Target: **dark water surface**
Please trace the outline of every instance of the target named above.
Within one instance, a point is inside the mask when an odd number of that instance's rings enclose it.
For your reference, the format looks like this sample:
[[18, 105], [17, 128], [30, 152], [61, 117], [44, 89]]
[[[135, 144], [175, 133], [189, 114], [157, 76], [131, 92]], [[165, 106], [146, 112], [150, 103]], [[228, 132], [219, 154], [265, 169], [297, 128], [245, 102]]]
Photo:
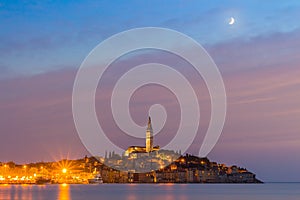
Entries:
[[175, 199], [184, 200], [191, 199], [224, 200], [300, 200], [300, 183], [268, 183], [264, 184], [113, 184], [91, 185], [0, 185], [0, 199], [3, 200], [7, 199], [48, 200], [58, 199], [62, 200], [95, 199], [102, 199], [117, 200], [121, 199], [130, 200], [140, 200], [155, 199], [170, 200]]

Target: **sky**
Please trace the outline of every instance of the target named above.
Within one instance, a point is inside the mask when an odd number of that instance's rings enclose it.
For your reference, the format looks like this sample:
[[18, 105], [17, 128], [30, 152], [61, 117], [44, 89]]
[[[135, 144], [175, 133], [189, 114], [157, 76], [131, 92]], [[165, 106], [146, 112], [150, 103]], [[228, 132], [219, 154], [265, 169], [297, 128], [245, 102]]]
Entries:
[[[219, 68], [225, 84], [228, 104], [226, 122], [220, 139], [208, 157], [212, 160], [230, 165], [236, 164], [252, 171], [263, 181], [300, 181], [298, 170], [300, 166], [299, 152], [300, 148], [300, 56], [300, 1], [140, 1], [0, 1], [0, 154], [0, 161], [5, 162], [12, 160], [19, 163], [54, 160], [65, 157], [74, 158], [82, 157], [88, 153], [80, 141], [75, 128], [72, 116], [72, 90], [77, 70], [84, 59], [95, 46], [112, 35], [132, 28], [147, 27], [160, 27], [173, 29], [189, 36], [204, 46]], [[106, 91], [110, 88], [122, 69], [126, 69], [130, 65], [155, 58], [183, 71], [192, 82], [196, 81], [192, 71], [185, 66], [177, 66], [171, 55], [164, 55], [159, 59], [153, 52], [149, 54], [144, 52], [127, 60], [120, 60], [107, 75], [106, 87], [100, 88], [96, 96], [99, 120], [105, 120]], [[143, 119], [151, 103], [162, 102], [170, 112], [174, 111], [174, 97], [162, 88], [156, 87], [137, 91], [131, 103], [132, 118], [139, 124], [147, 123]], [[200, 124], [200, 133], [207, 128], [209, 116], [209, 97], [204, 84], [200, 84], [198, 96], [203, 108], [204, 117]], [[203, 137], [198, 136], [192, 146], [189, 153], [195, 153]], [[168, 120], [166, 131], [175, 129], [178, 118]], [[235, 17], [235, 24], [228, 25], [230, 17]], [[107, 130], [116, 130], [113, 126], [107, 125]], [[163, 141], [163, 136], [158, 135], [158, 143]], [[161, 95], [152, 95], [157, 92]]]

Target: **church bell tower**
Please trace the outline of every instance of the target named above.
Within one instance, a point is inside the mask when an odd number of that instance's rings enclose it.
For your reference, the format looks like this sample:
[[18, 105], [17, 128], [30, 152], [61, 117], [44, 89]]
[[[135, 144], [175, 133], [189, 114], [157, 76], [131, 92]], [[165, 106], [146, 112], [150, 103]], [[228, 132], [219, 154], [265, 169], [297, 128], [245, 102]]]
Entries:
[[151, 121], [151, 119], [149, 115], [147, 130], [146, 131], [146, 152], [149, 153], [147, 152], [152, 152], [153, 150], [153, 131]]

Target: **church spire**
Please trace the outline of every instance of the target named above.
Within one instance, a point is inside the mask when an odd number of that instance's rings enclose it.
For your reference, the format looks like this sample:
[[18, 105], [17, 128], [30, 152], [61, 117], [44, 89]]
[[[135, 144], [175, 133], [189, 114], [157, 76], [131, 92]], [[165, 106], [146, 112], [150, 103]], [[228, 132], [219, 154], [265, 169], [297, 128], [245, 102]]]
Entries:
[[147, 131], [149, 131], [153, 132], [151, 121], [151, 117], [149, 115], [148, 122]]
[[151, 117], [149, 116], [148, 120], [148, 124], [146, 132], [146, 152], [150, 152], [153, 151], [153, 131], [151, 121]]

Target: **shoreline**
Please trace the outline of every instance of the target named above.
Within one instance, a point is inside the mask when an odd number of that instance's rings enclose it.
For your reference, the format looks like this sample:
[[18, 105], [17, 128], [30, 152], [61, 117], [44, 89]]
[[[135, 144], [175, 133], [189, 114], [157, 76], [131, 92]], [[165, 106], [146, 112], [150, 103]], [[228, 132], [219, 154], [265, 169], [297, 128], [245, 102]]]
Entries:
[[[273, 182], [267, 183], [262, 182], [250, 183], [224, 183], [220, 182], [212, 183], [196, 183], [190, 182], [192, 183], [108, 183], [96, 184], [72, 183], [47, 183], [43, 184], [31, 183], [0, 183], [0, 186], [11, 185], [35, 185], [39, 186], [52, 185], [188, 185], [213, 185], [217, 184], [222, 185], [244, 185], [263, 184], [277, 184], [288, 183], [286, 182], [281, 182], [271, 183]], [[288, 182], [291, 183], [300, 183], [298, 182]]]

